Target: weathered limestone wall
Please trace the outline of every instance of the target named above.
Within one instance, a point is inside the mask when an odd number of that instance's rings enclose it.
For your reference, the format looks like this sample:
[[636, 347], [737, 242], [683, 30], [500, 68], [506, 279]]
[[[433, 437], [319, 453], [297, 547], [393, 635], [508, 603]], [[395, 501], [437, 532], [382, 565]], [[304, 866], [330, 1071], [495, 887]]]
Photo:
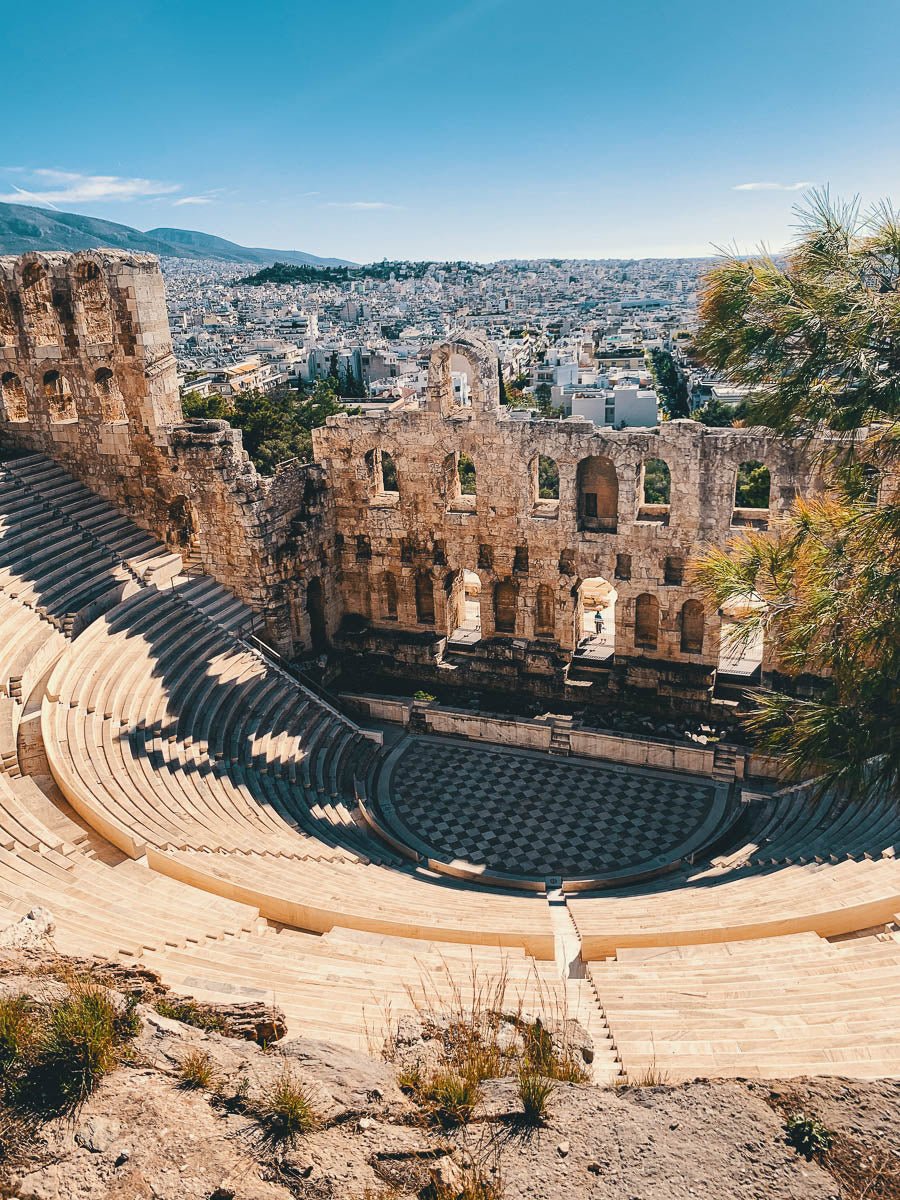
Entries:
[[[430, 361], [428, 400], [375, 416], [335, 417], [313, 435], [316, 464], [285, 463], [271, 479], [259, 475], [243, 449], [241, 435], [224, 421], [183, 421], [161, 276], [156, 258], [117, 250], [0, 258], [0, 443], [46, 453], [241, 596], [265, 617], [270, 636], [282, 651], [322, 650], [340, 633], [341, 645], [369, 663], [437, 678], [451, 666], [456, 682], [556, 694], [579, 683], [566, 672], [581, 635], [586, 581], [600, 577], [616, 590], [614, 657], [593, 675], [613, 695], [650, 694], [679, 703], [702, 703], [709, 697], [719, 653], [720, 618], [701, 614], [684, 568], [693, 551], [705, 544], [724, 545], [740, 523], [764, 525], [786, 511], [795, 495], [821, 486], [813, 466], [816, 448], [790, 443], [765, 430], [712, 429], [684, 420], [647, 430], [603, 431], [586, 421], [519, 421], [499, 404], [496, 354], [484, 337], [466, 331], [435, 347]], [[735, 480], [740, 462], [763, 461], [771, 473], [770, 508], [763, 513], [735, 510]], [[464, 570], [476, 573], [480, 583], [481, 642], [467, 655], [448, 653], [447, 637], [464, 622]], [[671, 476], [670, 505], [643, 504], [642, 471], [650, 458], [665, 461]], [[538, 496], [538, 456], [554, 459], [559, 471], [559, 500]], [[456, 406], [450, 372], [463, 361], [467, 367], [471, 404]], [[475, 464], [476, 495], [462, 495], [458, 466], [462, 454]], [[389, 457], [396, 469], [397, 489], [385, 490]]]
[[[0, 443], [51, 455], [90, 487], [182, 552], [188, 564], [198, 564], [265, 615], [271, 635], [282, 650], [311, 645], [303, 580], [322, 577], [325, 596], [337, 594], [327, 559], [329, 507], [322, 471], [311, 464], [286, 464], [272, 479], [260, 476], [243, 450], [241, 434], [223, 422], [183, 422], [169, 331], [163, 282], [156, 257], [108, 250], [63, 254], [30, 254], [0, 259]], [[329, 634], [338, 618], [333, 603], [323, 605]]]
[[[626, 686], [672, 696], [706, 694], [718, 659], [720, 619], [707, 613], [702, 623], [702, 646], [683, 641], [684, 604], [699, 599], [682, 568], [703, 544], [723, 545], [749, 518], [762, 525], [785, 512], [796, 495], [818, 487], [813, 450], [759, 429], [712, 429], [692, 421], [669, 421], [654, 429], [612, 431], [581, 421], [518, 421], [499, 406], [495, 354], [484, 340], [467, 332], [434, 350], [428, 403], [375, 416], [335, 417], [314, 434], [315, 457], [325, 467], [334, 504], [344, 608], [375, 626], [370, 648], [383, 657], [392, 636], [398, 657], [427, 658], [422, 642], [403, 637], [432, 630], [432, 658], [443, 653], [439, 640], [461, 624], [462, 570], [479, 576], [482, 643], [468, 671], [472, 677], [492, 658], [498, 678], [555, 672], [581, 638], [582, 581], [599, 576], [613, 584], [618, 596], [615, 614], [615, 663]], [[745, 513], [734, 510], [735, 484], [739, 463], [759, 460], [770, 469], [770, 511]], [[670, 506], [642, 506], [642, 469], [648, 459], [663, 459], [671, 475]], [[474, 383], [471, 407], [455, 408], [448, 375], [451, 354], [468, 358]], [[559, 503], [538, 498], [537, 456], [553, 458], [559, 469]], [[460, 454], [469, 455], [476, 469], [476, 496], [461, 496], [456, 465]], [[397, 470], [397, 491], [385, 493], [379, 485], [378, 455], [389, 453]], [[639, 607], [650, 633], [635, 620]], [[584, 499], [589, 489], [599, 498], [592, 505]]]

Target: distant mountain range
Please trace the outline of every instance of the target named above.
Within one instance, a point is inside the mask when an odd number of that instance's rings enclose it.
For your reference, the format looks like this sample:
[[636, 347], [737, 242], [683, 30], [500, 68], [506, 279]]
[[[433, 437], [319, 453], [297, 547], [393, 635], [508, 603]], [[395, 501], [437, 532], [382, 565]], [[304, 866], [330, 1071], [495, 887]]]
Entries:
[[128, 226], [82, 215], [0, 202], [0, 254], [20, 254], [28, 250], [69, 251], [97, 248], [115, 248], [188, 259], [212, 259], [226, 263], [268, 265], [277, 261], [294, 265], [335, 266], [353, 265], [346, 259], [324, 258], [294, 250], [280, 250], [243, 246], [203, 232], [170, 228], [157, 228], [144, 232]]

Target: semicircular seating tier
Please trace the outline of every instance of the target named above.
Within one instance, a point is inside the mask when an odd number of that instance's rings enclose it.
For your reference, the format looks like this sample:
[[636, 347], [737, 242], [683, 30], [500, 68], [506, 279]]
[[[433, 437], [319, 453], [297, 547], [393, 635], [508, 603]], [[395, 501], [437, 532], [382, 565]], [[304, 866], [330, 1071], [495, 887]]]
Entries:
[[48, 685], [42, 717], [44, 743], [54, 777], [67, 798], [93, 827], [134, 858], [144, 857], [157, 870], [206, 890], [256, 905], [267, 917], [320, 932], [337, 924], [384, 933], [464, 942], [520, 946], [541, 957], [553, 957], [553, 940], [546, 904], [537, 899], [482, 893], [430, 879], [404, 866], [391, 850], [373, 838], [341, 799], [342, 782], [361, 772], [375, 747], [354, 725], [216, 622], [214, 610], [201, 611], [190, 591], [145, 587], [96, 620], [61, 657]]
[[[514, 1007], [550, 1016], [563, 1010], [585, 1023], [595, 1039], [595, 1078], [636, 1077], [651, 1067], [673, 1079], [693, 1075], [900, 1075], [900, 950], [896, 938], [900, 880], [893, 854], [899, 819], [892, 805], [809, 798], [800, 790], [751, 799], [708, 860], [641, 886], [570, 895], [565, 905], [431, 879], [370, 833], [352, 799], [363, 774], [377, 772], [378, 748], [359, 729], [236, 636], [249, 612], [208, 578], [176, 579], [174, 588], [147, 586], [177, 571], [178, 559], [40, 455], [0, 465], [0, 916], [12, 920], [45, 905], [56, 918], [55, 944], [65, 954], [144, 963], [177, 990], [205, 1000], [277, 1002], [288, 1015], [289, 1029], [358, 1047], [378, 1045], [388, 1009], [396, 1015], [415, 1007], [463, 1004], [469, 981], [484, 995], [508, 986]], [[36, 723], [62, 794], [47, 774]], [[580, 969], [559, 975], [553, 950], [560, 959]]]

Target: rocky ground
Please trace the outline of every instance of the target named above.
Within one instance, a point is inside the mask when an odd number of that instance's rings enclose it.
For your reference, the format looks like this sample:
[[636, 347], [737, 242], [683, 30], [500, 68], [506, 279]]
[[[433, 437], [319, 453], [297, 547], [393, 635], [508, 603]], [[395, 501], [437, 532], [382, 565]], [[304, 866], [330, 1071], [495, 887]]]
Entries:
[[[544, 1125], [526, 1129], [521, 1121], [515, 1078], [487, 1079], [471, 1121], [455, 1130], [432, 1127], [419, 1104], [398, 1085], [398, 1066], [300, 1037], [266, 1049], [250, 1040], [203, 1029], [160, 1015], [150, 1002], [138, 1005], [140, 1028], [123, 1058], [75, 1113], [41, 1121], [0, 1166], [0, 1195], [21, 1200], [94, 1200], [98, 1197], [173, 1200], [457, 1200], [571, 1200], [756, 1200], [855, 1200], [896, 1197], [900, 1146], [900, 1081], [793, 1080], [789, 1083], [700, 1080], [683, 1085], [605, 1090], [586, 1084], [558, 1083]], [[835, 1178], [827, 1159], [808, 1161], [785, 1140], [785, 1112], [799, 1109], [816, 1116], [870, 1166], [863, 1186]], [[285, 1073], [305, 1087], [318, 1113], [319, 1128], [281, 1141], [270, 1136], [260, 1115]], [[46, 997], [48, 960], [36, 952], [9, 950], [0, 957], [0, 995], [18, 991]], [[213, 1073], [205, 1086], [189, 1090], [180, 1081], [181, 1066], [191, 1050], [206, 1056]], [[165, 992], [142, 975], [151, 1001]], [[130, 989], [126, 975], [116, 980], [121, 995]], [[255, 1025], [244, 1020], [241, 1032], [252, 1037]]]

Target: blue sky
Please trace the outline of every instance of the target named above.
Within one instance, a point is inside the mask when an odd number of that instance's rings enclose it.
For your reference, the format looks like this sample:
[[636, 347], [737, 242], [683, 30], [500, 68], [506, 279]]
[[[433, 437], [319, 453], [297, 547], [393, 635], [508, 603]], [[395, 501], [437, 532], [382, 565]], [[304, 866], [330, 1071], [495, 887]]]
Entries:
[[900, 77], [893, 52], [900, 13], [897, 0], [871, 0], [854, 7], [828, 0], [709, 0], [556, 0], [369, 1], [187, 0], [126, 5], [101, 0], [17, 2], [3, 16], [6, 111], [0, 134], [0, 194], [136, 225], [198, 228], [242, 242], [353, 258], [465, 258], [701, 255], [715, 245], [785, 244], [804, 185], [829, 183], [837, 194], [900, 198]]

